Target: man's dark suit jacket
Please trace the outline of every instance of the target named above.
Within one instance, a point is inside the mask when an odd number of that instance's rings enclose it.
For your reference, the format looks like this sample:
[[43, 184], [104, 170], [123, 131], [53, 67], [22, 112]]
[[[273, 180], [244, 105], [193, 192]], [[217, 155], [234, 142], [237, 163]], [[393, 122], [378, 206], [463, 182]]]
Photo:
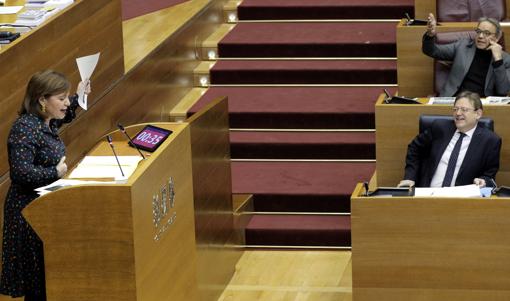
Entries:
[[[404, 179], [415, 181], [416, 187], [430, 187], [430, 184], [441, 158], [456, 130], [455, 121], [447, 120], [437, 120], [432, 123], [431, 127], [420, 134], [409, 144], [406, 159], [405, 175]], [[499, 164], [501, 144], [501, 138], [490, 130], [477, 126], [470, 143], [456, 179], [455, 186], [472, 184], [475, 178], [483, 178], [486, 182], [487, 186], [492, 186], [492, 181], [489, 179], [494, 179], [499, 168]]]

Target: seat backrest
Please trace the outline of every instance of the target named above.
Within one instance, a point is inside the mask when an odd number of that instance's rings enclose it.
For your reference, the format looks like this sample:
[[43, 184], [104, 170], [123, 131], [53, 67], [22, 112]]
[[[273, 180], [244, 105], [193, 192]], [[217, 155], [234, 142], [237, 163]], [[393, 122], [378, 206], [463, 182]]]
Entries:
[[437, 18], [439, 22], [475, 22], [482, 17], [490, 17], [495, 19], [501, 21], [506, 19], [506, 0], [436, 0]]
[[[435, 120], [441, 119], [442, 120], [449, 120], [453, 122], [453, 116], [447, 115], [420, 115], [419, 122], [419, 133], [421, 133], [425, 131], [425, 129], [429, 128]], [[488, 117], [481, 117], [478, 122], [478, 126], [480, 126], [488, 129], [492, 131], [494, 131], [494, 122], [492, 118]]]
[[[434, 92], [438, 95], [445, 83], [448, 77], [451, 67], [451, 62], [436, 60], [434, 62]], [[476, 39], [476, 34], [473, 29], [469, 31], [451, 32], [442, 32], [436, 34], [436, 44], [446, 44], [451, 43], [459, 39], [468, 38], [473, 40]], [[499, 42], [502, 46], [504, 50], [505, 47], [504, 36], [503, 34]]]

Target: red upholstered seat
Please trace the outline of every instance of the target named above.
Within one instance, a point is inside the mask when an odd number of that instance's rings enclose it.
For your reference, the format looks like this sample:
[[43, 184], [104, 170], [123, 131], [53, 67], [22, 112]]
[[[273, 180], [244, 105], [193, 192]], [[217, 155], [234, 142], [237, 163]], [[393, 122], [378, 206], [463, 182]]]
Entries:
[[436, 0], [437, 14], [437, 19], [441, 22], [464, 22], [477, 21], [481, 17], [490, 17], [501, 21], [502, 20], [506, 19], [506, 6], [504, 0]]

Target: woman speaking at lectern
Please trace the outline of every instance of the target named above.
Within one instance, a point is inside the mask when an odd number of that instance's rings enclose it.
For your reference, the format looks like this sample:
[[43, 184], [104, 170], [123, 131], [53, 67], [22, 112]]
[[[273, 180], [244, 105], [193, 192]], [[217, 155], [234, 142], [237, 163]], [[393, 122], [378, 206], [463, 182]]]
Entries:
[[[47, 185], [62, 177], [67, 171], [67, 166], [65, 162], [65, 147], [57, 132], [59, 127], [64, 123], [70, 122], [75, 116], [75, 111], [78, 105], [78, 95], [69, 96], [70, 84], [64, 75], [54, 71], [48, 70], [34, 74], [28, 83], [24, 99], [19, 114], [10, 131], [7, 143], [11, 183], [4, 207], [3, 250], [2, 248], [2, 272], [0, 282], [0, 293], [16, 297], [25, 296], [25, 300], [33, 300], [42, 301], [46, 300], [44, 260], [42, 242], [21, 214], [22, 209], [37, 197], [35, 188]], [[78, 92], [89, 94], [90, 90], [89, 80], [78, 85]]]

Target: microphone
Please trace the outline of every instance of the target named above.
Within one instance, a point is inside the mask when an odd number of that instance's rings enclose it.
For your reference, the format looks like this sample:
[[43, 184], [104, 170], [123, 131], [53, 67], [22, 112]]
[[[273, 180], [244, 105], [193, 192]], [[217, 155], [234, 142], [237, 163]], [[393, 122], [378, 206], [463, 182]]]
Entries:
[[363, 184], [365, 191], [364, 196], [368, 197], [369, 195], [369, 186], [368, 182], [363, 182]]
[[114, 149], [114, 148], [111, 136], [109, 135], [106, 136], [106, 137], [109, 144], [111, 148], [116, 160], [118, 165], [121, 172], [122, 177], [124, 177], [125, 176], [123, 172], [122, 168], [117, 155]]
[[124, 127], [119, 123], [118, 122], [117, 126], [121, 132], [123, 132], [130, 142], [131, 145], [134, 146], [142, 157], [144, 159], [146, 159], [142, 152], [141, 151], [137, 146], [132, 140], [130, 136], [127, 133]]
[[493, 178], [489, 178], [489, 179], [492, 183], [494, 185], [492, 189], [491, 190], [491, 194], [495, 194], [498, 190], [498, 187], [494, 179]]

